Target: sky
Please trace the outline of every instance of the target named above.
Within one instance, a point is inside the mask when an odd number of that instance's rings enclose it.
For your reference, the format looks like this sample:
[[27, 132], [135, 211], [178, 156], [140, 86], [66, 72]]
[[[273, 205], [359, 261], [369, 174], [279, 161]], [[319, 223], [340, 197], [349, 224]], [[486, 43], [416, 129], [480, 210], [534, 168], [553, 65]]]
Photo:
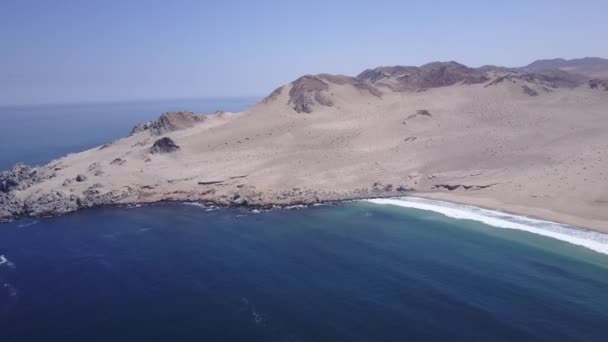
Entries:
[[495, 1], [401, 1], [261, 0], [239, 1], [148, 1], [0, 0], [0, 105], [118, 101], [227, 96], [262, 96], [304, 74], [327, 73], [355, 75], [367, 68], [383, 65], [419, 65], [432, 61], [457, 61], [470, 66], [490, 65], [521, 66], [542, 58], [608, 57], [607, 26], [608, 1], [529, 0]]

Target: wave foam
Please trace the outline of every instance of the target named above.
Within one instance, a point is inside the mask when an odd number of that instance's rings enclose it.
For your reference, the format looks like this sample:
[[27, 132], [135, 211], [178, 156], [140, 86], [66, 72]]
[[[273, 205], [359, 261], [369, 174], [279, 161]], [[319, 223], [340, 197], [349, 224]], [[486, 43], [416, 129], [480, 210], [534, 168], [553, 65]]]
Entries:
[[25, 221], [25, 222], [18, 225], [17, 228], [24, 228], [32, 226], [40, 222], [37, 220], [33, 220], [31, 221]]
[[15, 268], [15, 264], [6, 258], [5, 255], [0, 255], [0, 266], [7, 264], [5, 265], [11, 268]]
[[451, 218], [478, 221], [495, 227], [520, 230], [556, 239], [576, 245], [584, 247], [603, 254], [608, 254], [608, 234], [604, 234], [558, 223], [534, 219], [527, 217], [514, 215], [492, 210], [485, 209], [467, 205], [461, 205], [443, 201], [431, 200], [414, 197], [406, 197], [399, 199], [370, 199], [365, 201], [377, 204], [388, 205], [392, 205], [436, 212]]

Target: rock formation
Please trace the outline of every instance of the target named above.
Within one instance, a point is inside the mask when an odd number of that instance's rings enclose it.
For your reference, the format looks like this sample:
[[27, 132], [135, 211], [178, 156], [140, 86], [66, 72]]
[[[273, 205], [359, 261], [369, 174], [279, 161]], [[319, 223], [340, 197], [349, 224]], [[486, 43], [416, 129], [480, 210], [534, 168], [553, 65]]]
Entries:
[[154, 135], [161, 135], [166, 133], [191, 127], [205, 120], [205, 116], [196, 114], [191, 112], [166, 112], [161, 115], [159, 119], [138, 124], [131, 130], [131, 135], [145, 131], [149, 131]]
[[163, 138], [156, 140], [150, 150], [150, 153], [169, 153], [174, 151], [180, 148], [171, 138], [167, 137], [163, 137]]
[[588, 83], [590, 88], [593, 89], [597, 89], [601, 90], [608, 91], [608, 80], [604, 79], [590, 79]]
[[469, 84], [474, 84], [483, 83], [489, 80], [483, 71], [471, 68], [455, 62], [434, 62], [418, 67], [406, 67], [402, 66], [388, 67], [383, 67], [366, 70], [356, 77], [372, 85], [387, 87], [394, 91], [414, 90], [414, 91], [453, 85], [458, 83]]
[[[372, 86], [365, 83], [358, 79], [352, 77], [337, 75], [322, 74], [320, 75], [307, 75], [298, 79], [291, 84], [291, 88], [289, 92], [289, 99], [288, 103], [297, 113], [311, 113], [316, 105], [330, 107], [334, 104], [328, 91], [330, 84], [351, 86], [360, 91], [377, 97], [381, 97], [381, 92]], [[281, 92], [283, 88], [278, 88], [266, 98], [263, 102], [267, 103], [278, 96]]]

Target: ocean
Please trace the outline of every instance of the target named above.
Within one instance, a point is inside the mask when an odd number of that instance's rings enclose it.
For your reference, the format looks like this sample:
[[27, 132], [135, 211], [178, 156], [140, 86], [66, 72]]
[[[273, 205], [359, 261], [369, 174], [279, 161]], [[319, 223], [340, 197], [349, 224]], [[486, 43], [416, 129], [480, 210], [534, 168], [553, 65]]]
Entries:
[[[152, 205], [127, 208], [98, 208], [54, 218], [24, 219], [0, 225], [0, 341], [430, 341], [453, 340], [480, 341], [605, 341], [608, 337], [608, 257], [604, 235], [545, 222], [479, 209], [411, 198], [400, 202], [362, 201], [288, 210], [278, 209], [260, 212], [206, 207], [193, 203]], [[5, 129], [0, 137], [0, 164], [4, 170], [17, 161], [40, 164], [67, 153], [102, 144], [128, 133], [135, 122], [153, 119], [168, 109], [210, 112], [221, 110], [239, 111], [257, 100], [233, 98], [130, 103], [36, 106], [0, 108], [0, 123]]]

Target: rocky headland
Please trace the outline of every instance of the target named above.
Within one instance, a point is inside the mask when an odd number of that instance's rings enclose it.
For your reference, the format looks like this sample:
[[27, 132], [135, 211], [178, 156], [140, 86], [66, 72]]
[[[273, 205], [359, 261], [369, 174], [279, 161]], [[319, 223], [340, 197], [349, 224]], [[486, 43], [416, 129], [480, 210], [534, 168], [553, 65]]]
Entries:
[[583, 64], [554, 62], [551, 68], [542, 68], [543, 62], [522, 68], [488, 66], [473, 68], [454, 62], [434, 62], [419, 67], [407, 66], [380, 67], [366, 70], [355, 77], [325, 74], [304, 76], [277, 89], [256, 105], [244, 112], [201, 115], [189, 112], [163, 113], [158, 120], [137, 124], [126, 137], [99, 147], [66, 156], [42, 166], [17, 165], [0, 173], [0, 220], [5, 221], [24, 216], [52, 216], [92, 207], [166, 201], [198, 201], [218, 205], [263, 208], [364, 198], [399, 196], [413, 194], [500, 209], [608, 232], [608, 84], [600, 67], [591, 66], [586, 59]]

